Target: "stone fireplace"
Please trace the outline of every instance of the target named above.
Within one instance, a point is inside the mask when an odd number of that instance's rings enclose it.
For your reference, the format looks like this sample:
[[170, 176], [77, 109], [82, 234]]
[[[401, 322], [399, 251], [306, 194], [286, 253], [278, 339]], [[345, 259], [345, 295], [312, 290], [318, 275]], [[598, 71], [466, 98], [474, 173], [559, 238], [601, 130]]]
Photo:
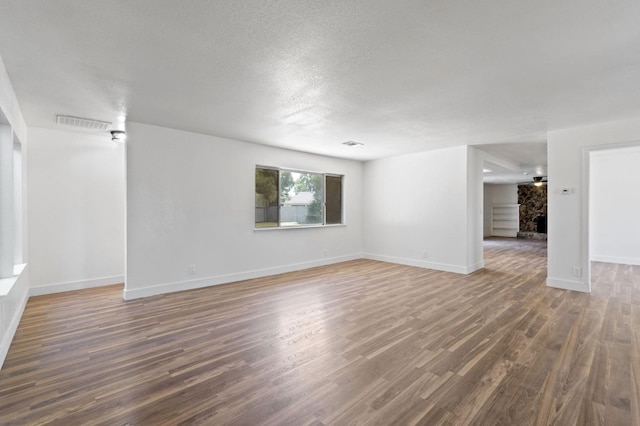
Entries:
[[547, 235], [547, 185], [538, 186], [530, 185], [518, 185], [518, 202], [520, 206], [519, 218], [520, 230], [518, 234], [518, 238], [534, 239], [546, 239]]

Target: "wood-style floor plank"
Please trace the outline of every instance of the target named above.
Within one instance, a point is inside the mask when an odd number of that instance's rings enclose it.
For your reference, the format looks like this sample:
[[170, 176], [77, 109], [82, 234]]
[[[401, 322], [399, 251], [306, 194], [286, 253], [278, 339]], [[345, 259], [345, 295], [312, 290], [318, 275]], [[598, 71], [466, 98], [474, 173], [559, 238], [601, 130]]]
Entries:
[[592, 266], [593, 294], [581, 294], [546, 287], [546, 242], [491, 239], [485, 241], [485, 269], [466, 276], [374, 261], [361, 260], [243, 282], [131, 301], [122, 301], [120, 285], [30, 298], [0, 376], [0, 424], [124, 424], [157, 425], [191, 424], [292, 425], [393, 424], [626, 425], [640, 425], [640, 267], [599, 263]]

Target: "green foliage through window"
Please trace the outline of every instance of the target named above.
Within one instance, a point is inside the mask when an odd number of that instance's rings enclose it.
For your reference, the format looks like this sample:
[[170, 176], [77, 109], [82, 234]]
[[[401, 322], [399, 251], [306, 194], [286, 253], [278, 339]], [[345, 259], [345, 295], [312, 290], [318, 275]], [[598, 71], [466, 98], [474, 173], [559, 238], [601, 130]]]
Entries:
[[257, 166], [255, 174], [255, 228], [311, 226], [342, 223], [342, 176], [301, 171], [283, 170], [273, 168]]

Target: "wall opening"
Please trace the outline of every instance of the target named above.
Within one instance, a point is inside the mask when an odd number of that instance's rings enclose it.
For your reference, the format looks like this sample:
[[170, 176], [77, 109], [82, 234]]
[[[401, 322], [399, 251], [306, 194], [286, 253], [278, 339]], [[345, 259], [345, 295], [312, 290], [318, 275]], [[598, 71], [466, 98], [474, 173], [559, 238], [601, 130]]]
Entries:
[[24, 194], [22, 158], [22, 146], [14, 133], [13, 144], [13, 214], [14, 240], [13, 255], [14, 259], [13, 263], [16, 265], [24, 263], [24, 251], [23, 242], [25, 241], [24, 234], [24, 213], [23, 196]]
[[586, 178], [587, 230], [588, 282], [591, 289], [594, 266], [599, 270], [614, 270], [618, 268], [606, 265], [640, 265], [640, 223], [637, 219], [640, 215], [640, 192], [637, 188], [637, 183], [640, 179], [640, 170], [637, 166], [640, 162], [640, 142], [610, 147], [590, 147], [586, 149], [585, 155], [587, 179]]
[[5, 124], [6, 118], [2, 115], [0, 118], [0, 279], [14, 276], [14, 205], [14, 186], [13, 182], [14, 174], [13, 170], [14, 164], [13, 139], [13, 133], [9, 124]]

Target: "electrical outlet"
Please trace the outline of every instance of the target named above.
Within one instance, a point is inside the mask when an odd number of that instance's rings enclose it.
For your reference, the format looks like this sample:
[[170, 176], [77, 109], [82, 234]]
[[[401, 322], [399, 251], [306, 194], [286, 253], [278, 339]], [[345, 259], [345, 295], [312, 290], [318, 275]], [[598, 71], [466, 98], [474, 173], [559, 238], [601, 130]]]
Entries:
[[323, 251], [323, 255], [326, 257], [327, 257], [329, 253], [328, 249], [324, 249]]
[[196, 273], [196, 265], [194, 264], [190, 265], [188, 267], [189, 274], [192, 275]]
[[424, 250], [422, 256], [423, 258], [427, 258], [428, 256], [428, 251], [426, 250]]
[[582, 271], [580, 267], [573, 267], [572, 270], [572, 275], [575, 277], [581, 277], [582, 273]]

